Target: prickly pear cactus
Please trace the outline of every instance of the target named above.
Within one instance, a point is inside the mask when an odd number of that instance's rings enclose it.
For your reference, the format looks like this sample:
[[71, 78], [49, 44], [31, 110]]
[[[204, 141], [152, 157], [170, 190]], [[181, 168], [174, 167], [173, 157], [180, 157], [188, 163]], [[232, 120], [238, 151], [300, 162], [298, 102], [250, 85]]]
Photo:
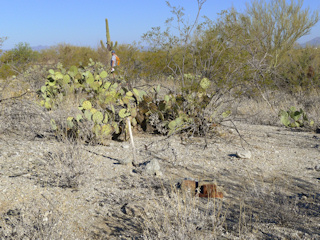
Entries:
[[209, 79], [207, 78], [203, 78], [200, 82], [200, 84], [201, 88], [205, 89], [205, 90], [209, 88], [211, 83]]
[[72, 129], [74, 127], [73, 120], [75, 118], [72, 117], [68, 117], [67, 120], [67, 125], [69, 129]]
[[103, 71], [100, 73], [100, 77], [103, 79], [107, 78], [108, 74], [106, 71]]
[[89, 109], [88, 109], [84, 111], [84, 115], [87, 120], [91, 121], [92, 119], [92, 115], [93, 115]]
[[90, 101], [84, 101], [82, 104], [83, 109], [88, 110], [90, 110], [92, 107], [92, 105]]
[[284, 110], [280, 110], [279, 113], [280, 121], [284, 126], [292, 128], [309, 126], [312, 127], [314, 123], [313, 119], [309, 121], [307, 114], [301, 109], [298, 112], [295, 107], [291, 107], [290, 109], [286, 111]]
[[101, 134], [104, 136], [108, 136], [112, 133], [113, 129], [111, 125], [109, 124], [105, 124], [107, 125], [102, 125], [101, 130]]
[[94, 123], [98, 124], [102, 123], [103, 119], [103, 113], [99, 112], [101, 111], [96, 111], [92, 116], [92, 121], [93, 119]]
[[192, 92], [182, 95], [172, 94], [166, 95], [160, 99], [161, 92], [161, 86], [159, 85], [146, 91], [137, 88], [129, 89], [121, 83], [114, 82], [109, 76], [103, 65], [101, 65], [91, 59], [87, 67], [78, 68], [73, 66], [68, 70], [59, 65], [54, 69], [50, 69], [48, 77], [45, 85], [40, 88], [39, 95], [41, 98], [41, 105], [48, 109], [53, 109], [56, 105], [69, 99], [68, 94], [76, 94], [81, 97], [78, 108], [79, 112], [67, 119], [67, 127], [78, 133], [80, 129], [76, 129], [87, 122], [92, 127], [88, 136], [100, 139], [121, 134], [126, 130], [126, 117], [132, 117], [131, 124], [134, 126], [138, 124], [142, 125], [146, 123], [150, 125], [151, 117], [154, 124], [159, 125], [167, 131], [158, 130], [163, 134], [172, 134], [184, 131], [192, 132], [192, 134], [202, 134], [206, 129], [201, 126], [207, 125], [208, 120], [204, 110], [210, 101], [207, 92], [211, 83], [209, 79], [203, 77], [199, 84], [201, 76], [187, 75], [186, 80], [191, 76], [195, 84]]
[[124, 108], [120, 110], [119, 113], [119, 117], [123, 119], [124, 118], [130, 116], [130, 113], [126, 111], [128, 110]]

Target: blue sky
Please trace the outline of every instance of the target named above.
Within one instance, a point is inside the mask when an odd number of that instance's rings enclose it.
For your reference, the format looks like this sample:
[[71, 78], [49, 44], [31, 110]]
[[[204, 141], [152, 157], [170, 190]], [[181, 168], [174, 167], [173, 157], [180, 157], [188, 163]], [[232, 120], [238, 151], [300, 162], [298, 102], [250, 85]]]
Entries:
[[[100, 40], [106, 41], [105, 24], [104, 18], [108, 18], [110, 30], [111, 40], [130, 44], [134, 41], [139, 42], [142, 35], [151, 29], [151, 27], [164, 26], [165, 20], [172, 16], [170, 9], [164, 0], [72, 0], [10, 0], [1, 2], [0, 25], [0, 37], [9, 37], [4, 43], [1, 49], [10, 49], [20, 42], [25, 42], [33, 46], [43, 45], [47, 46], [51, 46], [63, 43], [79, 46], [84, 46], [97, 47]], [[245, 10], [245, 3], [251, 0], [207, 0], [203, 7], [200, 16], [204, 15], [213, 20], [217, 19], [217, 14], [223, 10], [233, 7], [239, 11]], [[174, 6], [184, 6], [186, 17], [192, 22], [195, 18], [197, 7], [197, 0], [171, 0], [170, 3]], [[312, 30], [310, 34], [302, 38], [299, 42], [304, 42], [316, 37], [320, 37], [320, 22]], [[320, 10], [320, 0], [304, 0], [304, 7], [310, 7], [311, 10]]]

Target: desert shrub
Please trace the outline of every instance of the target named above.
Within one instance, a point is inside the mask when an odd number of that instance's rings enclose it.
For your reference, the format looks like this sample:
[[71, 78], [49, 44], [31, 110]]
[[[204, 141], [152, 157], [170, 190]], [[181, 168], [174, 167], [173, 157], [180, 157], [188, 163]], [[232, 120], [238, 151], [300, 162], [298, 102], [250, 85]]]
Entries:
[[58, 63], [60, 59], [59, 55], [59, 51], [57, 51], [57, 46], [56, 46], [49, 47], [51, 48], [41, 50], [39, 54], [38, 63], [42, 65], [42, 66], [47, 65], [53, 65], [53, 66], [57, 64]]
[[163, 189], [163, 197], [155, 196], [144, 209], [142, 221], [143, 223], [143, 233], [144, 239], [218, 239], [224, 235], [224, 223], [227, 212], [220, 200], [214, 199], [200, 199], [199, 197], [195, 197], [190, 193], [183, 194], [174, 187], [170, 190]]
[[166, 52], [162, 50], [157, 50], [155, 51], [149, 51], [143, 52], [141, 53], [141, 57], [142, 65], [141, 65], [143, 72], [142, 71], [142, 76], [146, 78], [147, 80], [156, 79], [162, 76], [164, 76], [172, 74], [171, 70], [167, 68], [168, 57]]
[[72, 65], [81, 66], [81, 65], [85, 66], [89, 64], [89, 59], [93, 59], [95, 61], [99, 61], [99, 56], [98, 51], [90, 47], [75, 46], [68, 44], [60, 44], [50, 47], [49, 49], [45, 49], [41, 50], [38, 54], [37, 61], [33, 61], [33, 63], [43, 66], [49, 65], [54, 66], [59, 63], [66, 67], [71, 67]]
[[89, 159], [87, 157], [81, 147], [77, 142], [72, 142], [65, 140], [63, 145], [61, 146], [53, 152], [47, 152], [42, 159], [34, 161], [32, 169], [32, 176], [41, 186], [46, 187], [56, 187], [77, 189], [83, 182], [82, 175], [86, 173], [86, 169], [90, 163]]
[[[107, 66], [110, 66], [110, 60], [104, 49], [99, 46], [97, 49], [97, 51], [98, 61]], [[122, 56], [120, 55], [118, 56], [121, 56], [121, 60], [122, 60]]]
[[117, 54], [121, 59], [121, 64], [122, 74], [124, 78], [127, 82], [133, 86], [141, 79], [150, 80], [151, 78], [155, 80], [157, 74], [164, 74], [154, 64], [154, 62], [161, 63], [161, 54], [154, 54], [153, 57], [149, 56], [151, 52], [144, 51], [138, 46], [134, 44], [130, 45], [120, 44], [117, 48]]
[[281, 80], [277, 82], [278, 87], [279, 85], [280, 90], [285, 91], [298, 96], [307, 95], [319, 94], [318, 90], [320, 85], [320, 66], [319, 49], [312, 47], [308, 47], [304, 48], [297, 48], [290, 51], [286, 57], [287, 61], [281, 66], [280, 74], [281, 72]]
[[15, 48], [2, 54], [0, 58], [0, 62], [2, 62], [1, 70], [0, 75], [4, 78], [14, 75], [12, 74], [18, 75], [18, 74], [23, 72], [29, 67], [31, 63], [35, 62], [38, 58], [38, 52], [32, 50], [32, 49], [28, 43], [20, 43], [15, 46]]
[[[168, 3], [174, 16], [165, 23], [171, 23], [174, 18], [180, 33], [174, 36], [170, 31], [170, 25], [164, 32], [157, 26], [142, 37], [153, 47], [153, 51], [162, 51], [166, 53], [165, 59], [166, 61], [165, 68], [180, 76], [179, 81], [184, 89], [185, 81], [184, 75], [189, 73], [209, 78], [219, 88], [238, 88], [238, 94], [245, 91], [263, 95], [265, 91], [275, 87], [275, 82], [279, 76], [278, 68], [284, 62], [286, 53], [294, 47], [295, 41], [309, 31], [317, 22], [319, 17], [318, 12], [303, 11], [301, 2], [287, 3], [283, 1], [276, 1], [276, 4], [255, 1], [247, 5], [246, 12], [240, 13], [234, 9], [223, 11], [217, 21], [213, 22], [208, 19], [200, 25], [197, 25], [197, 18], [193, 24], [186, 24], [183, 8], [173, 7]], [[205, 1], [198, 1], [198, 13], [199, 13]], [[194, 38], [190, 37], [192, 33], [196, 34]]]
[[58, 233], [57, 225], [61, 219], [58, 213], [56, 213], [54, 209], [38, 208], [40, 206], [22, 206], [21, 208], [11, 209], [4, 213], [0, 215], [0, 238], [3, 239], [57, 239], [62, 236]]
[[37, 104], [32, 101], [23, 98], [21, 99], [17, 99], [12, 99], [4, 100], [0, 102], [0, 133], [5, 134], [14, 134], [20, 136], [26, 137], [30, 139], [37, 137], [42, 137], [46, 135], [50, 135], [51, 130], [49, 125], [50, 119], [49, 115]]
[[29, 63], [33, 62], [37, 60], [38, 54], [37, 52], [32, 50], [32, 49], [28, 43], [18, 43], [12, 51], [12, 60], [19, 69], [20, 66], [22, 70], [25, 70], [25, 67], [27, 67]]
[[[45, 195], [47, 194], [41, 194], [39, 198], [35, 197], [29, 201], [24, 200], [13, 207], [8, 208], [0, 213], [0, 239], [61, 239], [65, 238], [72, 239], [90, 239], [90, 231], [81, 227], [68, 215], [69, 213], [64, 210], [59, 199], [53, 199]], [[1, 206], [5, 208], [5, 205]]]
[[15, 76], [14, 77], [10, 84], [12, 89], [14, 90], [18, 90], [17, 86], [19, 85], [23, 88], [19, 89], [22, 91], [26, 91], [37, 92], [45, 82], [46, 76], [47, 78], [48, 71], [51, 67], [48, 65], [34, 64], [28, 67], [24, 72]]
[[[264, 186], [259, 184], [257, 188], [252, 188], [244, 198], [244, 202], [248, 207], [248, 211], [252, 216], [250, 223], [254, 228], [263, 229], [262, 224], [275, 225], [289, 229], [296, 229], [300, 231], [302, 236], [304, 234], [306, 239], [313, 239], [313, 235], [314, 231], [310, 230], [307, 218], [314, 215], [314, 210], [306, 205], [301, 198], [301, 194], [288, 195], [281, 190], [279, 186]], [[281, 233], [285, 238], [294, 238], [297, 236], [289, 230]], [[316, 210], [318, 207], [318, 198], [310, 199], [310, 205], [313, 205]], [[275, 232], [269, 232], [273, 234]]]
[[0, 55], [2, 53], [2, 49], [1, 49], [4, 41], [8, 38], [6, 37], [0, 37]]
[[15, 75], [15, 73], [11, 67], [10, 64], [4, 63], [3, 62], [0, 66], [0, 77], [1, 79], [5, 79], [11, 76]]
[[67, 44], [61, 44], [55, 47], [55, 48], [58, 54], [58, 58], [60, 63], [64, 66], [66, 67], [70, 67], [74, 65], [78, 66], [82, 65], [83, 66], [87, 66], [90, 58], [94, 61], [98, 61], [98, 56], [97, 52], [93, 49], [89, 47], [80, 47], [74, 46]]

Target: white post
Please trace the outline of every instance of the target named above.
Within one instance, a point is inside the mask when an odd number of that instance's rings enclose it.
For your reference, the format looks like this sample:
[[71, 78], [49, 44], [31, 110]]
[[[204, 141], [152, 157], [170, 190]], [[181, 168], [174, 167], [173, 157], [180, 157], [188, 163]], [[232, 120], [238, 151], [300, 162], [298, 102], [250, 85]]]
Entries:
[[133, 150], [133, 160], [132, 165], [135, 166], [136, 166], [136, 150], [134, 144], [133, 136], [131, 126], [131, 117], [128, 117], [127, 120], [127, 124], [128, 126], [130, 139]]

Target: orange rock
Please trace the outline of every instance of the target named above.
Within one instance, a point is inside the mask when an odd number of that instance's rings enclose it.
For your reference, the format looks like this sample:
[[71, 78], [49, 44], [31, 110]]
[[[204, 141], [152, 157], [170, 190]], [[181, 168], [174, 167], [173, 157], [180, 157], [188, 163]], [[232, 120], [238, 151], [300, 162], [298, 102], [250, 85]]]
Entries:
[[188, 191], [188, 189], [191, 193], [195, 193], [196, 187], [196, 181], [192, 180], [183, 180], [181, 184], [181, 187], [182, 191]]
[[200, 190], [199, 197], [206, 198], [223, 198], [223, 193], [221, 192], [217, 192], [216, 185], [214, 184], [204, 184], [200, 186]]
[[[223, 198], [223, 193], [217, 191], [217, 188], [215, 184], [211, 182], [199, 182], [192, 180], [183, 180], [181, 184], [181, 190], [184, 192], [189, 191], [192, 193], [202, 198]], [[198, 195], [197, 195], [196, 190], [198, 188], [198, 186], [200, 191]]]

